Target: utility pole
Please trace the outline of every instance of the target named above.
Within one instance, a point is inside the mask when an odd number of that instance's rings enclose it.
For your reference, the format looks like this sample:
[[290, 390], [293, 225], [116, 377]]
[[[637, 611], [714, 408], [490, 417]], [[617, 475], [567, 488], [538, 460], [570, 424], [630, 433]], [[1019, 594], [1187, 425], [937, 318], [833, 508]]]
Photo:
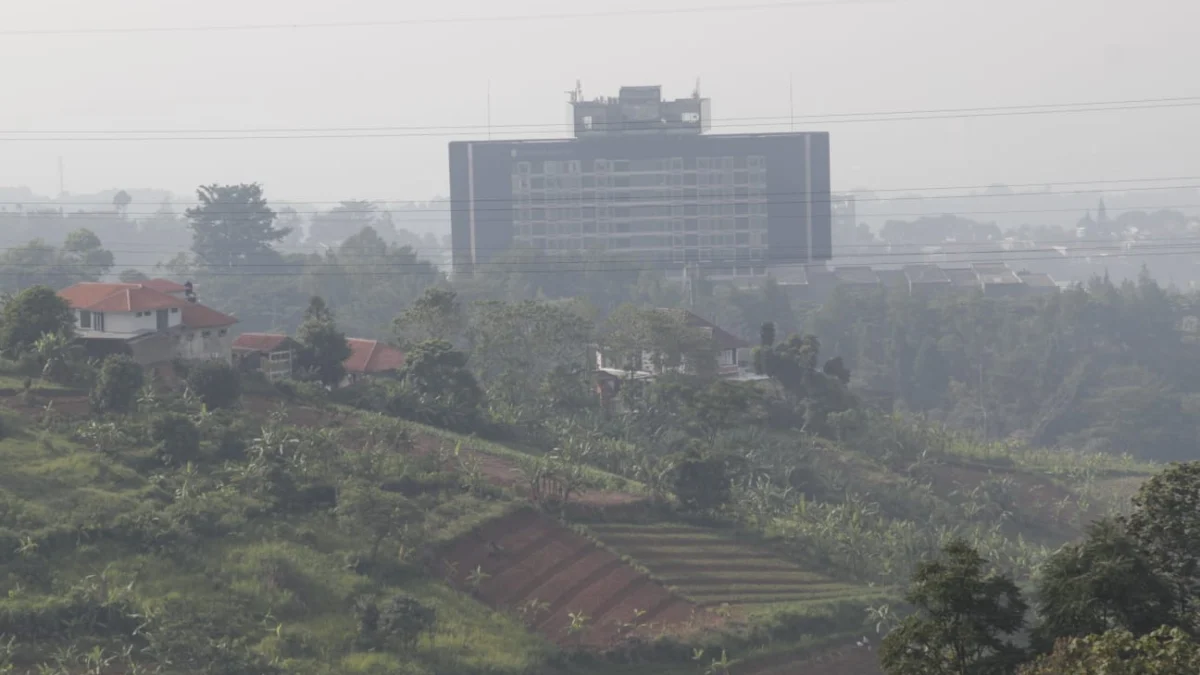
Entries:
[[789, 72], [789, 108], [790, 130], [795, 132], [794, 97], [793, 75]]
[[59, 155], [58, 160], [59, 188], [60, 186], [59, 196], [61, 197], [65, 196], [65, 188], [64, 165], [63, 158]]

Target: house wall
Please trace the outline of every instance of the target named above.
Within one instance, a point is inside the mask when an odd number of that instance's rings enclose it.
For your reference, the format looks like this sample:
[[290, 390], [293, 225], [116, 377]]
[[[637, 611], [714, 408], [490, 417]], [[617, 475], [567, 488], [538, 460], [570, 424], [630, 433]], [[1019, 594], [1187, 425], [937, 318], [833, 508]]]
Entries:
[[[157, 331], [157, 319], [155, 310], [148, 312], [141, 312], [139, 317], [137, 312], [103, 312], [104, 331], [100, 332], [93, 329], [79, 328], [79, 332], [84, 335], [91, 334], [122, 334], [127, 335], [145, 331]], [[168, 311], [169, 327], [176, 327], [180, 325], [182, 318], [179, 308], [173, 308]], [[79, 324], [80, 310], [75, 310], [77, 328]], [[92, 326], [95, 326], [95, 315], [99, 313], [93, 313]]]
[[172, 361], [176, 353], [175, 347], [179, 334], [158, 333], [129, 342], [133, 360], [143, 366], [148, 366]]
[[180, 339], [175, 348], [176, 355], [185, 360], [201, 360], [216, 359], [231, 363], [233, 337], [227, 328], [209, 328], [196, 330], [184, 329], [180, 335]]

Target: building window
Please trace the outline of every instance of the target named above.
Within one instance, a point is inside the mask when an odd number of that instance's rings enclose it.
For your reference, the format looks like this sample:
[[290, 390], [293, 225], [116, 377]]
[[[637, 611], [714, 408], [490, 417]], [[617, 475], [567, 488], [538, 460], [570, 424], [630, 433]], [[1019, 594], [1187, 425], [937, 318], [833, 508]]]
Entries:
[[170, 310], [172, 314], [176, 314], [179, 313], [179, 309], [177, 308], [171, 308], [171, 310]]
[[219, 337], [225, 337], [227, 334], [227, 329], [220, 329], [218, 333]]
[[593, 130], [593, 116], [584, 116], [582, 119], [582, 123], [585, 130]]
[[211, 331], [202, 331], [202, 338], [209, 338], [211, 335]]
[[92, 325], [92, 313], [87, 310], [80, 310], [79, 315], [79, 324], [81, 328], [91, 329]]

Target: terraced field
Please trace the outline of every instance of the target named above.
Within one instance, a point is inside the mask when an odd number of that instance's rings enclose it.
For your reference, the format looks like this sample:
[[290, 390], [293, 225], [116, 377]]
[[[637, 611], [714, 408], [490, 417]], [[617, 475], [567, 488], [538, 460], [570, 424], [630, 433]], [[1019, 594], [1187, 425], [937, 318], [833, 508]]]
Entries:
[[[450, 545], [442, 554], [441, 570], [456, 587], [472, 591], [478, 598], [495, 608], [519, 613], [530, 626], [555, 643], [605, 647], [631, 635], [656, 633], [698, 627], [706, 613], [698, 611], [694, 604], [674, 594], [610, 552], [535, 511], [525, 510], [492, 521]], [[572, 631], [572, 614], [588, 617]]]
[[873, 594], [867, 587], [844, 583], [810, 572], [767, 551], [744, 544], [714, 530], [679, 524], [598, 524], [590, 526], [593, 533], [609, 547], [636, 560], [662, 581], [703, 608], [727, 604], [752, 610], [757, 606], [781, 603], [798, 603], [856, 598]]

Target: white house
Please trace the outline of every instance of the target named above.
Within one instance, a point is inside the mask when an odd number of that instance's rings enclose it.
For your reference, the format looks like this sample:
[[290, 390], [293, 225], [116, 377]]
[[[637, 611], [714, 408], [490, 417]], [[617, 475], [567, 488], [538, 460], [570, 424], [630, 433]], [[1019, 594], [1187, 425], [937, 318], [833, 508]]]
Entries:
[[113, 283], [91, 282], [80, 283], [59, 291], [75, 314], [77, 335], [92, 354], [125, 353], [144, 366], [169, 362], [175, 359], [231, 361], [232, 338], [229, 328], [237, 323], [236, 319], [198, 303], [190, 285], [180, 285], [162, 278], [139, 283]]
[[[716, 358], [716, 373], [723, 378], [739, 378], [745, 374], [739, 363], [739, 352], [746, 352], [751, 346], [743, 340], [700, 317], [685, 310], [677, 309], [660, 309], [656, 311], [675, 313], [679, 315], [687, 326], [700, 331], [712, 340], [717, 351]], [[655, 364], [657, 360], [651, 351], [642, 351], [640, 363], [632, 364], [636, 367], [633, 372], [652, 377], [661, 374]], [[595, 354], [596, 361], [595, 365], [598, 371], [623, 371], [629, 364], [619, 363], [617, 359], [598, 350]], [[686, 361], [676, 370], [689, 373], [693, 370]]]

